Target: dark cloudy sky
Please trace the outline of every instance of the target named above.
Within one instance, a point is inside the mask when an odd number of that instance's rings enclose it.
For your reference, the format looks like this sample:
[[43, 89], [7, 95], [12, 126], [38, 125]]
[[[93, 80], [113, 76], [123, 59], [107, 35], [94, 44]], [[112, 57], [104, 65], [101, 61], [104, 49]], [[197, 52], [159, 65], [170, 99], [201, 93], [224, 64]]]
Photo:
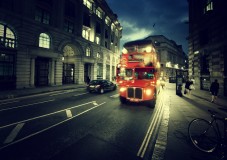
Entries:
[[121, 42], [121, 47], [124, 42], [133, 40], [140, 39], [144, 38], [150, 35], [163, 35], [169, 39], [175, 41], [178, 45], [182, 45], [185, 53], [189, 52], [188, 51], [188, 43], [186, 39], [188, 35], [188, 25], [184, 22], [188, 20], [188, 4], [187, 0], [105, 0], [108, 4], [112, 11], [118, 15], [118, 19], [121, 24], [123, 28], [123, 32]]

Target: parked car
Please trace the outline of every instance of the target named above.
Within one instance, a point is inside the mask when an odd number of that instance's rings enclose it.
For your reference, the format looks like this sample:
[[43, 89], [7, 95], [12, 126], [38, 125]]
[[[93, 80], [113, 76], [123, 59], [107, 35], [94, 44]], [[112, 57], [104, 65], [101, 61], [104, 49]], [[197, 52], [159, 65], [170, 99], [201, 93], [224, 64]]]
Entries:
[[117, 87], [116, 84], [108, 80], [93, 80], [88, 84], [87, 89], [90, 93], [93, 92], [97, 92], [102, 94], [103, 93], [107, 91], [112, 91], [116, 90]]

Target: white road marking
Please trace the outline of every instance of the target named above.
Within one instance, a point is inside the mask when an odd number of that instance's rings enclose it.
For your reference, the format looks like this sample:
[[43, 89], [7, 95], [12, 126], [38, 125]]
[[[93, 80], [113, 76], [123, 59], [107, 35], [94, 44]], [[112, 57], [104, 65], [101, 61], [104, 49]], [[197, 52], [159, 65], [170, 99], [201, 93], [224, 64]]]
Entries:
[[[50, 96], [54, 96], [58, 95], [65, 94], [73, 92], [80, 90], [86, 90], [83, 88], [78, 88], [80, 89], [75, 89], [71, 90], [73, 89], [69, 90], [66, 90], [59, 93], [57, 93], [49, 95]], [[82, 95], [82, 94], [81, 93], [81, 95]]]
[[93, 105], [97, 106], [98, 105], [94, 100]]
[[22, 128], [24, 125], [24, 123], [21, 123], [17, 125], [16, 126], [11, 132], [7, 138], [5, 139], [4, 144], [10, 143], [15, 139], [19, 132]]
[[3, 126], [0, 126], [0, 129], [8, 127], [13, 125], [17, 125], [17, 124], [26, 122], [37, 119], [49, 116], [57, 113], [64, 112], [65, 112], [66, 109], [69, 109], [67, 110], [80, 107], [94, 102], [96, 101], [92, 101], [87, 103], [86, 103], [75, 106], [61, 110], [47, 114], [35, 117], [28, 119], [13, 123]]
[[85, 93], [74, 95], [75, 97], [78, 96], [86, 94], [88, 94], [88, 92]]
[[159, 119], [161, 114], [163, 111], [163, 98], [162, 100], [159, 104], [159, 106], [157, 106], [158, 108], [156, 111], [154, 116], [151, 122], [145, 137], [137, 154], [137, 156], [141, 157], [142, 158], [143, 158], [146, 151], [151, 137], [153, 132], [154, 132], [154, 128], [157, 124], [158, 119]]
[[119, 94], [114, 94], [116, 95], [109, 96], [115, 98], [119, 97]]
[[54, 99], [50, 99], [52, 100], [48, 100], [46, 101], [40, 102], [29, 104], [27, 104], [15, 107], [3, 109], [0, 110], [0, 112], [3, 111], [14, 109], [20, 108], [33, 105], [45, 103], [50, 102], [56, 100]]
[[71, 118], [72, 117], [72, 113], [71, 110], [66, 109], [66, 114], [68, 118]]
[[78, 114], [68, 119], [62, 121], [51, 126], [39, 131], [29, 135], [23, 138], [17, 140], [4, 146], [0, 147], [0, 151], [1, 150], [7, 147], [20, 142], [34, 136], [46, 131], [57, 126], [70, 120], [86, 113], [92, 110], [97, 108], [102, 105], [106, 103], [107, 102], [104, 102], [102, 103], [97, 106], [95, 106]]
[[9, 102], [1, 103], [0, 105], [9, 104], [9, 103], [20, 102], [18, 101], [11, 101]]

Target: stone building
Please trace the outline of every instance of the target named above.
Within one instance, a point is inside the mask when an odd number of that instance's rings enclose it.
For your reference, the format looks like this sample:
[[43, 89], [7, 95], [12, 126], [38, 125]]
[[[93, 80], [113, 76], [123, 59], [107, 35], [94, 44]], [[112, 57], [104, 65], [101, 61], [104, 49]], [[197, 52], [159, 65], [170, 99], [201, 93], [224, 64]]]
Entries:
[[186, 54], [184, 53], [181, 45], [177, 45], [175, 41], [169, 39], [162, 35], [152, 35], [154, 36], [149, 36], [145, 39], [153, 40], [152, 41], [154, 44], [157, 51], [158, 58], [160, 62], [160, 76], [163, 76], [167, 78], [172, 77], [176, 77], [176, 70], [183, 70], [183, 71], [187, 70], [187, 60], [188, 58]]
[[199, 88], [203, 90], [209, 90], [210, 85], [215, 79], [219, 80], [220, 88], [219, 95], [227, 95], [227, 59], [227, 23], [225, 22], [227, 18], [227, 5], [226, 1], [222, 0], [217, 1], [215, 0], [188, 0], [189, 6], [189, 60], [189, 76], [194, 77], [197, 82]]
[[0, 3], [0, 90], [20, 88], [28, 88], [44, 86], [49, 86], [71, 84], [84, 84], [88, 75], [92, 79], [102, 78], [105, 79], [112, 79], [116, 72], [116, 65], [120, 55], [119, 51], [122, 28], [116, 16], [112, 11], [104, 0], [22, 0], [18, 1], [12, 0], [1, 0]]

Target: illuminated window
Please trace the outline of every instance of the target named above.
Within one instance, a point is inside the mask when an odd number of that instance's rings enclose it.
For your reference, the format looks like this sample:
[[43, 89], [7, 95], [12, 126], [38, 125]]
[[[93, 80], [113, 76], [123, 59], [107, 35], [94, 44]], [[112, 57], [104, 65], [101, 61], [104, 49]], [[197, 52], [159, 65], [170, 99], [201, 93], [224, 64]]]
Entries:
[[96, 15], [100, 18], [102, 19], [102, 12], [100, 10], [96, 9]]
[[115, 30], [115, 34], [118, 38], [119, 31], [118, 33], [118, 29]]
[[88, 46], [86, 49], [86, 56], [89, 57], [91, 56], [91, 50]]
[[100, 60], [101, 56], [101, 55], [98, 51], [97, 55], [97, 59], [98, 57]]
[[114, 31], [115, 26], [113, 22], [111, 25], [111, 30]]
[[213, 1], [212, 0], [208, 0], [204, 9], [204, 13], [206, 13], [213, 10]]
[[83, 0], [83, 4], [88, 8], [91, 10], [92, 10], [92, 3], [88, 0]]
[[96, 36], [96, 43], [100, 45], [100, 37], [98, 36]]
[[35, 20], [42, 23], [47, 24], [51, 23], [50, 22], [50, 13], [49, 13], [43, 9], [41, 8], [36, 8], [35, 15]]
[[90, 40], [90, 29], [86, 27], [83, 27], [82, 36], [84, 38], [88, 40]]
[[105, 19], [105, 22], [109, 27], [110, 23], [110, 18], [107, 16]]
[[0, 45], [11, 48], [15, 48], [15, 45], [16, 41], [15, 36], [11, 29], [10, 29], [5, 25], [0, 24]]
[[48, 35], [45, 33], [41, 33], [39, 37], [39, 47], [46, 48], [50, 48], [50, 39], [49, 35]]

